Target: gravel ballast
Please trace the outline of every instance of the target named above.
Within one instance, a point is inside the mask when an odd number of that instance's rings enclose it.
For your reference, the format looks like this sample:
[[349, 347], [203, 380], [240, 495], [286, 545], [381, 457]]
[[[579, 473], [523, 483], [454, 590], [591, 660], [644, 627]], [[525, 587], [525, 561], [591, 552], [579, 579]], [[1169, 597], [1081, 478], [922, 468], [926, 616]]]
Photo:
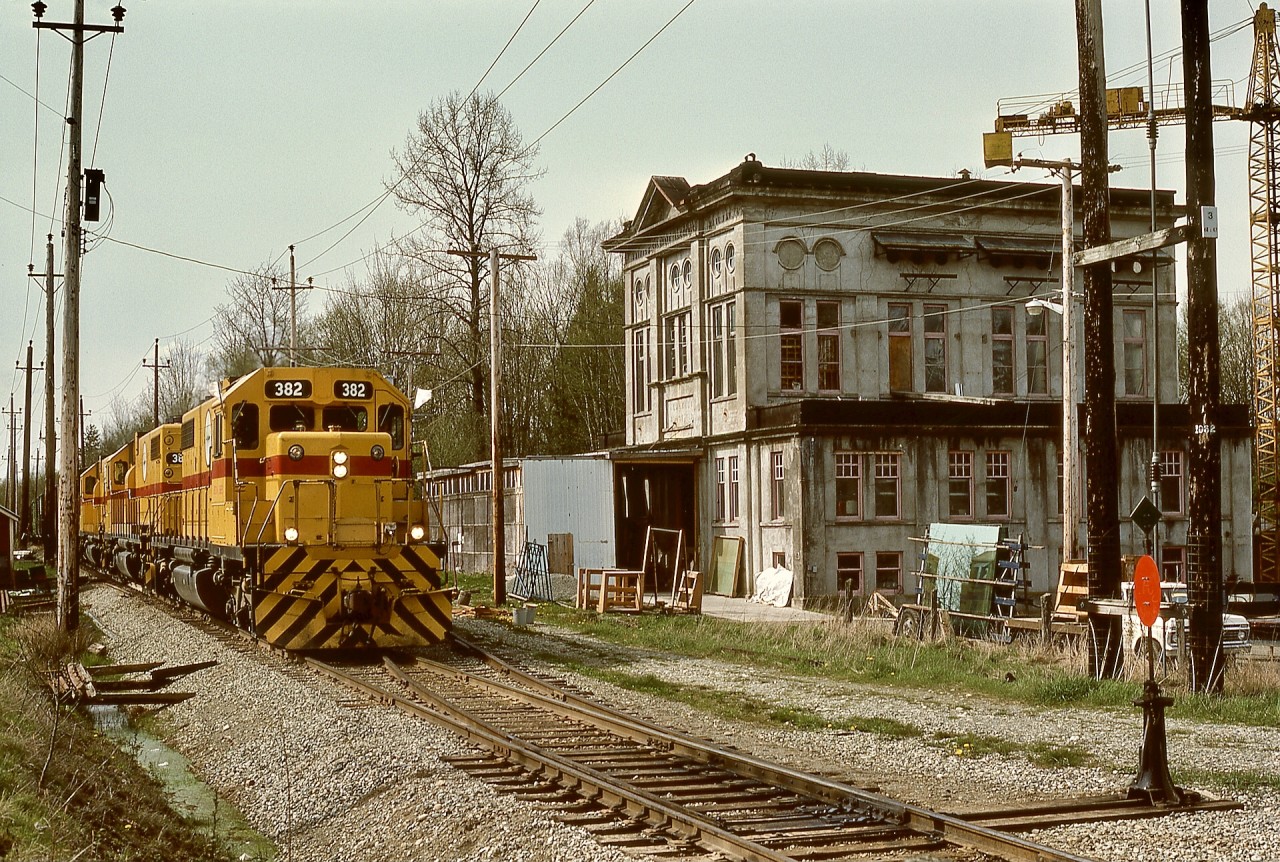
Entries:
[[[441, 758], [473, 750], [447, 731], [394, 710], [372, 705], [276, 656], [239, 651], [113, 588], [92, 588], [84, 596], [114, 660], [185, 663], [217, 658], [219, 664], [187, 678], [182, 687], [199, 695], [167, 710], [173, 745], [187, 755], [203, 779], [294, 860], [460, 860], [523, 859], [532, 862], [612, 861], [637, 858], [597, 844], [585, 831], [555, 822], [549, 814], [450, 768]], [[936, 810], [956, 811], [1041, 797], [1105, 793], [1127, 786], [1137, 763], [1141, 712], [1032, 708], [967, 696], [754, 674], [749, 666], [626, 652], [626, 672], [735, 692], [833, 719], [861, 716], [890, 718], [922, 728], [926, 737], [899, 739], [837, 727], [815, 732], [729, 722], [670, 702], [554, 670], [613, 706], [796, 767], [836, 776]], [[1097, 859], [1120, 862], [1269, 862], [1280, 859], [1280, 792], [1266, 788], [1235, 797], [1245, 805], [1242, 811], [1175, 815], [1150, 820], [1062, 827], [1037, 834], [1035, 840]], [[1171, 769], [1280, 772], [1280, 735], [1275, 729], [1169, 721]], [[562, 631], [471, 620], [458, 628], [509, 655], [615, 649]], [[1037, 743], [1079, 746], [1093, 755], [1093, 766], [1047, 770], [1031, 764], [1024, 751]], [[966, 733], [1007, 739], [1010, 752], [971, 756], [921, 741], [927, 737]]]

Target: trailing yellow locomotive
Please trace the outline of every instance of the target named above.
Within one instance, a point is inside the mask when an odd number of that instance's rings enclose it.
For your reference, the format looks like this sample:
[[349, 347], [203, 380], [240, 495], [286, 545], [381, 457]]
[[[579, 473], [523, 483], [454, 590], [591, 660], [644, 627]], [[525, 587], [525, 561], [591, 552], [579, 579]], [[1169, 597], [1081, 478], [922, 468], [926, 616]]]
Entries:
[[413, 498], [407, 398], [380, 375], [367, 369], [263, 368], [220, 386], [217, 394], [186, 413], [179, 422], [159, 426], [83, 471], [80, 522], [82, 550], [89, 562], [235, 623], [273, 646], [293, 650], [408, 647], [441, 642], [450, 630], [452, 591], [445, 587], [440, 572], [441, 545], [429, 542], [426, 503]]

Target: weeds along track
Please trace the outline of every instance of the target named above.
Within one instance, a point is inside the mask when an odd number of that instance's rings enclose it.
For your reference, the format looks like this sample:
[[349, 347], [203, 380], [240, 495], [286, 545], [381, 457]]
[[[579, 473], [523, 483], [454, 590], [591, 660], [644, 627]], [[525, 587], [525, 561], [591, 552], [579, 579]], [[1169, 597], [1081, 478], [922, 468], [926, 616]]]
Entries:
[[999, 859], [1044, 862], [1084, 862], [1084, 857], [1043, 846], [1003, 830], [1024, 830], [1073, 822], [1143, 816], [1158, 812], [1140, 803], [1110, 797], [981, 812], [960, 817], [905, 804], [837, 781], [791, 769], [627, 716], [588, 700], [556, 680], [530, 676], [456, 638], [456, 655], [443, 661], [385, 658], [382, 665], [339, 665], [308, 659], [315, 669], [375, 699], [446, 726], [487, 751], [449, 760], [454, 766], [520, 798], [549, 807], [558, 819], [588, 829], [600, 843], [654, 856], [678, 858], [714, 854], [740, 860], [822, 860], [878, 858], [928, 850], [933, 858], [971, 858], [975, 850]]

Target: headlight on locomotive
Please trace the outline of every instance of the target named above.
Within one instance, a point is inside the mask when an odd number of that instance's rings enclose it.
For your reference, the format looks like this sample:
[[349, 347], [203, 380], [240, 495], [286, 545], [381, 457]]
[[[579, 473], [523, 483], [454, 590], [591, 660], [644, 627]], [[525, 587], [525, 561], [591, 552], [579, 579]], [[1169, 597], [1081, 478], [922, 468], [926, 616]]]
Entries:
[[345, 478], [348, 473], [348, 469], [345, 464], [337, 463], [332, 466], [332, 474], [335, 478], [340, 479]]
[[291, 460], [296, 462], [301, 460], [304, 456], [305, 453], [303, 447], [299, 444], [292, 444], [288, 450], [288, 456]]
[[380, 444], [375, 444], [371, 447], [370, 454], [371, 458], [376, 462], [381, 461], [385, 456], [385, 450]]
[[333, 463], [340, 465], [346, 464], [348, 460], [348, 452], [341, 450], [335, 450], [332, 454]]
[[410, 528], [409, 533], [411, 539], [416, 542], [418, 541], [422, 541], [425, 536], [425, 528], [419, 524], [415, 524]]
[[299, 532], [297, 528], [292, 526], [285, 529], [284, 534], [286, 541], [290, 543], [297, 543], [299, 536]]

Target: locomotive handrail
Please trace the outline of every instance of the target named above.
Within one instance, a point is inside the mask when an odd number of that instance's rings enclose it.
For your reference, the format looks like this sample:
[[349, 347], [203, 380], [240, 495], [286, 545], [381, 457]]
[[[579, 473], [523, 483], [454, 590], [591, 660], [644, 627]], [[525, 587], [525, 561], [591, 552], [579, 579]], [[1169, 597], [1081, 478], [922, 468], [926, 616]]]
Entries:
[[254, 543], [259, 546], [261, 545], [261, 539], [267, 525], [275, 509], [280, 497], [288, 483], [297, 480], [290, 480], [286, 479], [281, 485], [266, 514], [261, 525], [257, 536]]

